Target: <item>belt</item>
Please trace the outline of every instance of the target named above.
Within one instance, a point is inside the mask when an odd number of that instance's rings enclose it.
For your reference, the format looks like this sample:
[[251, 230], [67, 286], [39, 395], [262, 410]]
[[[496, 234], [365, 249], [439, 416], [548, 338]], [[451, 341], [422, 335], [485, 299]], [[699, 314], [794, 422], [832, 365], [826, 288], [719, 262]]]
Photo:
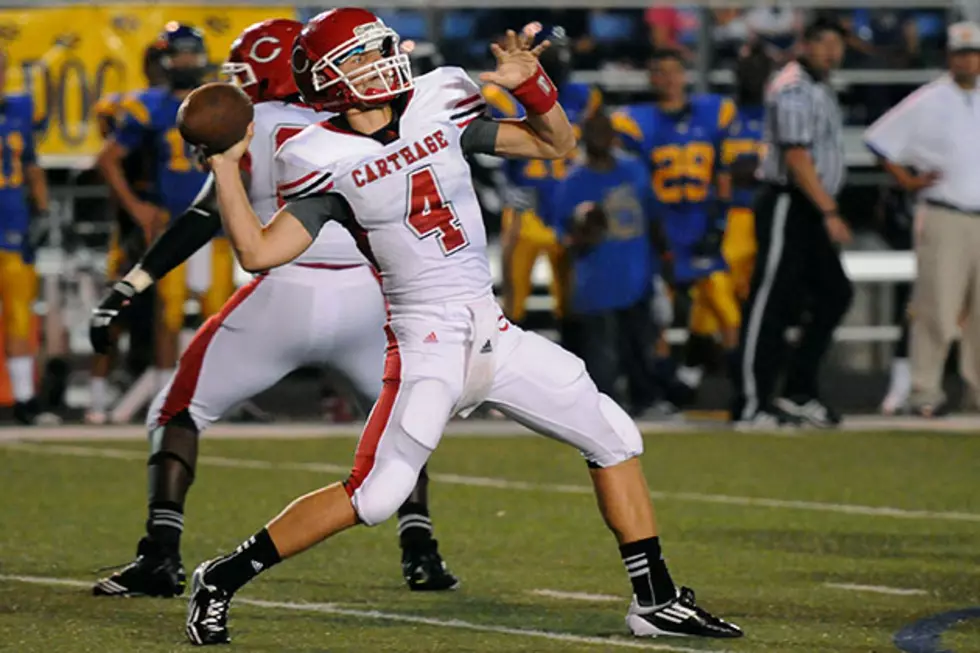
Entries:
[[940, 200], [926, 199], [925, 204], [963, 214], [972, 217], [976, 217], [980, 218], [980, 209], [965, 209], [955, 205]]
[[334, 270], [345, 270], [357, 268], [365, 266], [367, 264], [338, 264], [316, 263], [295, 263], [299, 267], [315, 269]]

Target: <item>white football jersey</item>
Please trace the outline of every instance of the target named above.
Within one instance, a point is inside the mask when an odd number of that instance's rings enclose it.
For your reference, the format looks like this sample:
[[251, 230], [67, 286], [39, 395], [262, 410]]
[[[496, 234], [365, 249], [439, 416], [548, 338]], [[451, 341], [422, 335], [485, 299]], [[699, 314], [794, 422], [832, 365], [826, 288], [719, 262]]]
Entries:
[[[256, 104], [254, 108], [254, 136], [242, 165], [250, 172], [251, 178], [248, 195], [255, 211], [264, 224], [268, 223], [282, 204], [277, 194], [274, 159], [277, 149], [290, 138], [302, 132], [307, 126], [319, 123], [335, 115], [327, 112], [318, 112], [311, 108], [295, 104], [273, 101]], [[311, 246], [294, 262], [301, 263], [321, 263], [335, 265], [365, 264], [365, 260], [352, 238], [341, 225], [330, 224], [325, 226]]]
[[415, 79], [415, 88], [399, 101], [405, 102], [395, 132], [389, 129], [383, 135], [368, 136], [348, 131], [330, 122], [320, 122], [287, 141], [277, 152], [279, 192], [286, 201], [331, 193], [341, 196], [349, 206], [354, 217], [344, 225], [351, 232], [363, 254], [381, 271], [385, 296], [391, 304], [442, 303], [483, 298], [493, 291], [486, 249], [487, 240], [482, 215], [459, 138], [467, 124], [484, 113], [484, 102], [479, 88], [461, 68], [443, 67]]

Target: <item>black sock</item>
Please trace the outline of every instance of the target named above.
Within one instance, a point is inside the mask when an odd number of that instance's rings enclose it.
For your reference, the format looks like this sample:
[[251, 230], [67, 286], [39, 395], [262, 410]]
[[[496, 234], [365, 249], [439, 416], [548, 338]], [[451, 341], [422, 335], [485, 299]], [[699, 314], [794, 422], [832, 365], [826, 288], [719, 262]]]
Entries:
[[207, 573], [206, 581], [230, 593], [235, 592], [262, 572], [280, 562], [281, 558], [266, 528], [263, 529], [247, 540], [237, 548], [235, 552], [220, 559]]
[[666, 604], [676, 598], [676, 589], [664, 562], [658, 536], [619, 546], [621, 554], [633, 587], [633, 591], [641, 607], [651, 607]]
[[691, 333], [685, 346], [685, 354], [684, 365], [688, 367], [699, 367], [704, 368], [710, 366], [713, 360], [716, 349], [716, 344], [714, 338], [710, 335]]
[[148, 519], [146, 525], [147, 534], [152, 541], [157, 544], [167, 553], [178, 554], [181, 534], [183, 530], [183, 507], [177, 503], [166, 501], [150, 502]]
[[431, 542], [433, 528], [427, 507], [421, 503], [407, 502], [398, 511], [398, 533], [401, 547], [405, 549]]
[[725, 350], [725, 354], [728, 376], [729, 378], [733, 378], [737, 375], [741, 373], [739, 369], [740, 363], [740, 353], [738, 349]]

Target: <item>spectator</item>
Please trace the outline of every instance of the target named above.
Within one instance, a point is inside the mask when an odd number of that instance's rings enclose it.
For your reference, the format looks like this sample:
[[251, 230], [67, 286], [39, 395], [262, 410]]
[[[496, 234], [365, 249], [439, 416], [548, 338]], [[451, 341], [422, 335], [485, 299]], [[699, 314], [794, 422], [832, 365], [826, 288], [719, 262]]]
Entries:
[[[889, 387], [880, 407], [881, 412], [886, 415], [893, 415], [902, 412], [906, 409], [911, 391], [911, 374], [908, 356], [909, 344], [909, 324], [908, 307], [912, 284], [908, 283], [898, 283], [893, 287], [893, 322], [901, 327], [900, 338], [894, 345], [890, 376]], [[900, 186], [889, 184], [881, 189], [879, 200], [875, 208], [875, 219], [881, 226], [883, 235], [887, 243], [895, 250], [906, 251], [912, 248], [913, 197]]]
[[[948, 411], [942, 387], [942, 374], [948, 350], [956, 334], [965, 308], [969, 310], [962, 330], [963, 376], [969, 387], [969, 403], [980, 404], [980, 291], [980, 266], [977, 252], [980, 248], [980, 189], [974, 176], [980, 165], [980, 126], [976, 108], [980, 103], [980, 24], [958, 23], [949, 28], [949, 74], [919, 89], [868, 129], [865, 141], [905, 191], [918, 192], [920, 204], [913, 228], [918, 264], [918, 276], [914, 284], [911, 308], [911, 343], [912, 411], [924, 417], [936, 417]], [[913, 174], [908, 165], [922, 171]]]
[[654, 261], [648, 224], [653, 199], [646, 167], [638, 160], [618, 155], [613, 148], [616, 136], [609, 117], [599, 112], [584, 123], [582, 138], [586, 155], [585, 163], [571, 172], [558, 189], [554, 207], [559, 232], [572, 257], [571, 308], [580, 325], [580, 337], [577, 349], [601, 392], [616, 397], [615, 386], [621, 371], [625, 372], [628, 384], [628, 405], [634, 415], [651, 406], [656, 398], [652, 360], [655, 336], [650, 310]]
[[749, 41], [751, 34], [744, 12], [733, 8], [717, 9], [713, 11], [713, 24], [712, 37], [715, 47], [715, 55], [720, 59], [735, 59], [741, 47]]
[[649, 30], [649, 41], [653, 51], [668, 49], [680, 50], [684, 55], [685, 59], [692, 60], [695, 56], [690, 49], [684, 46], [682, 35], [691, 29], [690, 20], [691, 14], [685, 12], [685, 7], [678, 5], [667, 5], [655, 4], [646, 10], [644, 18]]
[[775, 0], [759, 3], [755, 8], [746, 12], [745, 21], [751, 33], [765, 43], [768, 54], [778, 63], [784, 63], [792, 54], [792, 49], [801, 31], [803, 22], [802, 12], [792, 7], [791, 3], [779, 2]]

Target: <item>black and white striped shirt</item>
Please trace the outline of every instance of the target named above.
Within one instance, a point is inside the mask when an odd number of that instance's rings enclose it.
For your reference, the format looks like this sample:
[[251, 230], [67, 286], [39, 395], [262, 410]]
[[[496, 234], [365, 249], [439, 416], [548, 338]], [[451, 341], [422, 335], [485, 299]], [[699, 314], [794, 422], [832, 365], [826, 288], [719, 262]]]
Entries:
[[816, 80], [802, 63], [794, 61], [783, 67], [772, 80], [767, 90], [764, 140], [767, 146], [767, 153], [760, 170], [762, 179], [768, 182], [783, 185], [790, 183], [783, 155], [786, 147], [805, 146], [813, 158], [818, 175], [826, 191], [835, 197], [843, 184], [846, 169], [842, 117], [835, 92], [827, 82]]

